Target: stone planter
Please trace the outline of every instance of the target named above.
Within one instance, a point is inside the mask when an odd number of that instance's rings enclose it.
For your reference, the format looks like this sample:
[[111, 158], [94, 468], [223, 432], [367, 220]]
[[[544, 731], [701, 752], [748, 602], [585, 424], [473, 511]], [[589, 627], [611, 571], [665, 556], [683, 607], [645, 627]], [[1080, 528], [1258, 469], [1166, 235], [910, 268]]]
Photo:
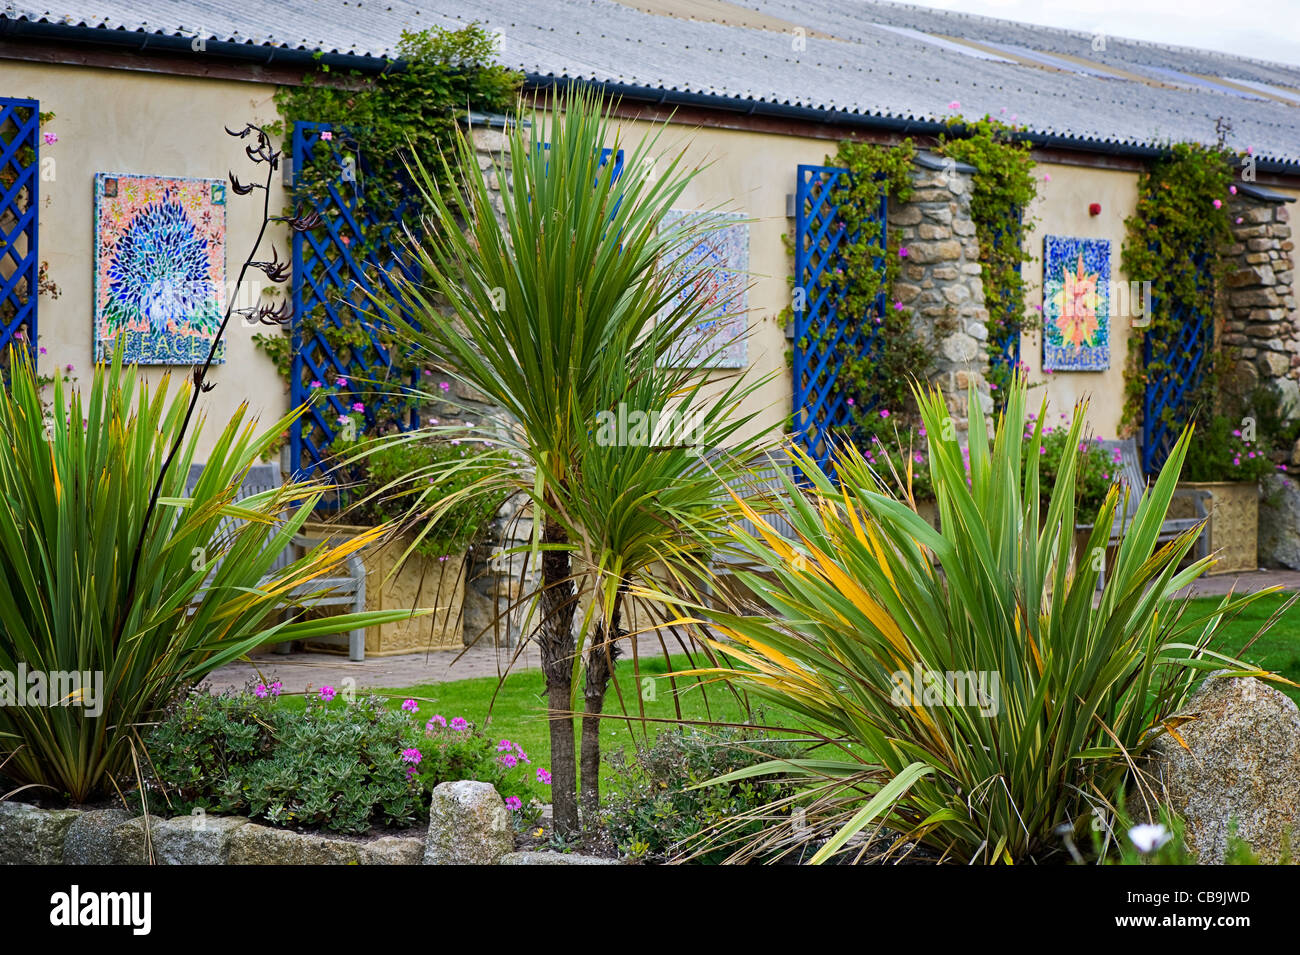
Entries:
[[[1258, 554], [1259, 488], [1256, 482], [1180, 482], [1179, 487], [1208, 493], [1209, 497], [1205, 502], [1209, 517], [1207, 528], [1210, 553], [1217, 552], [1218, 561], [1209, 573], [1215, 574], [1248, 572], [1258, 569]], [[1190, 507], [1188, 503], [1175, 499], [1171, 506], [1169, 517], [1193, 516], [1190, 510], [1185, 514], [1178, 509]]]
[[[462, 614], [465, 585], [465, 562], [463, 554], [453, 554], [442, 560], [413, 553], [402, 566], [393, 572], [410, 541], [398, 539], [368, 546], [360, 552], [366, 568], [366, 610], [419, 609], [437, 607], [434, 613], [366, 629], [365, 656], [382, 656], [431, 650], [460, 650], [464, 647]], [[360, 535], [370, 528], [352, 525], [309, 523], [303, 526], [302, 533], [312, 538], [336, 542]], [[340, 634], [307, 641], [308, 648], [332, 652], [347, 652], [347, 635]], [[324, 615], [341, 612], [329, 607], [315, 612]]]

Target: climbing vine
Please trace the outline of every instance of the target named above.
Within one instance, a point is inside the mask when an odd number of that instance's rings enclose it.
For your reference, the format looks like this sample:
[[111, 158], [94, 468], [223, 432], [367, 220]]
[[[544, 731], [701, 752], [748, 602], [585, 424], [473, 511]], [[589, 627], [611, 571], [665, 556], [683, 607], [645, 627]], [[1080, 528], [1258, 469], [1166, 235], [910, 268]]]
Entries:
[[[1234, 156], [1221, 146], [1179, 143], [1140, 175], [1137, 208], [1125, 221], [1127, 233], [1122, 251], [1122, 267], [1132, 281], [1150, 283], [1145, 327], [1135, 327], [1129, 341], [1123, 425], [1138, 426], [1147, 382], [1153, 376], [1170, 376], [1177, 391], [1183, 384], [1180, 359], [1187, 356], [1186, 343], [1179, 344], [1186, 314], [1213, 315], [1227, 265], [1222, 251], [1233, 240], [1226, 203], [1235, 188], [1232, 184]], [[1213, 350], [1208, 348], [1197, 373], [1201, 376], [1179, 407], [1165, 407], [1161, 419], [1176, 427], [1186, 423], [1187, 409], [1195, 408], [1198, 419], [1213, 414], [1216, 373]], [[1150, 340], [1150, 358], [1144, 361], [1144, 343]]]
[[954, 116], [948, 120], [949, 133], [941, 136], [937, 151], [947, 158], [974, 166], [970, 211], [979, 245], [981, 274], [987, 311], [988, 378], [996, 407], [1000, 407], [1015, 369], [1005, 354], [1005, 344], [1035, 324], [1025, 311], [1025, 285], [1020, 266], [1031, 258], [1023, 240], [1034, 224], [1024, 215], [1036, 194], [1029, 140], [1016, 137], [1017, 128], [987, 116], [973, 122]]
[[[451, 186], [445, 164], [453, 155], [458, 122], [470, 110], [501, 113], [512, 108], [522, 84], [522, 75], [495, 63], [495, 38], [476, 23], [461, 29], [403, 32], [393, 60], [378, 75], [336, 74], [323, 62], [297, 86], [281, 86], [274, 95], [280, 118], [265, 129], [284, 141], [286, 154], [291, 154], [293, 124], [300, 119], [330, 125], [311, 157], [291, 157], [299, 164], [289, 204], [296, 209], [319, 209], [325, 217], [342, 214], [327, 198], [330, 188], [350, 189], [356, 221], [374, 220], [364, 234], [345, 228], [342, 238], [357, 263], [368, 262], [392, 232], [416, 223], [424, 211], [405, 169], [418, 161], [440, 185]], [[345, 367], [375, 340], [394, 360], [383, 381], [350, 381], [330, 370], [327, 379], [310, 386], [347, 392], [344, 407], [370, 409], [370, 432], [388, 431], [414, 400], [408, 384], [419, 370], [406, 360], [386, 329], [349, 321], [340, 329], [327, 321], [324, 306], [296, 318], [304, 336], [320, 334]], [[293, 358], [289, 336], [279, 331], [253, 337], [288, 382]], [[345, 290], [339, 287], [332, 293], [341, 298]]]

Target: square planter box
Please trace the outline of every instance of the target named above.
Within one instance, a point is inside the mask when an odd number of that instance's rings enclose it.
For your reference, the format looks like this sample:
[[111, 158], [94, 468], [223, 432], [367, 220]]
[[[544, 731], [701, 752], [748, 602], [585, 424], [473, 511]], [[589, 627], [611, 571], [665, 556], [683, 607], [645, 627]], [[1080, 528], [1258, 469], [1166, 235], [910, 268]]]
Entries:
[[[1209, 547], [1211, 554], [1217, 551], [1218, 562], [1209, 573], [1216, 574], [1249, 572], [1258, 569], [1257, 549], [1259, 486], [1253, 482], [1180, 482], [1178, 487], [1205, 492], [1210, 496], [1205, 502], [1209, 517], [1206, 532], [1209, 536]], [[1170, 517], [1192, 516], [1190, 509], [1186, 515], [1175, 509], [1188, 506], [1176, 499], [1170, 509]]]
[[[365, 656], [382, 656], [431, 650], [460, 650], [464, 648], [462, 611], [465, 585], [465, 554], [453, 554], [442, 560], [413, 553], [396, 573], [391, 573], [410, 542], [399, 539], [366, 546], [360, 555], [366, 569], [366, 611], [438, 607], [434, 613], [366, 629]], [[362, 526], [308, 522], [302, 529], [302, 534], [335, 543], [361, 534], [370, 529]], [[306, 647], [329, 652], [347, 652], [347, 634], [308, 640]], [[323, 615], [342, 612], [334, 607], [313, 612]]]

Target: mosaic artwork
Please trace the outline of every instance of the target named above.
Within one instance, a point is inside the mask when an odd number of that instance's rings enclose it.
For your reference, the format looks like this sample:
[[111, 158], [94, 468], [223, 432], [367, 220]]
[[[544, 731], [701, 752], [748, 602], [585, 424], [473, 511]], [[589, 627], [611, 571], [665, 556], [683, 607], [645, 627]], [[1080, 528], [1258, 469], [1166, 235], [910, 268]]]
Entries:
[[1108, 240], [1050, 236], [1044, 237], [1043, 274], [1043, 369], [1054, 371], [1101, 371], [1109, 368], [1110, 244]]
[[696, 286], [702, 285], [707, 299], [713, 306], [667, 359], [667, 364], [728, 368], [744, 368], [747, 364], [746, 336], [749, 235], [745, 217], [740, 214], [671, 210], [663, 218], [663, 228], [670, 228], [687, 216], [706, 216], [734, 224], [720, 226], [680, 255], [670, 266], [696, 276]]
[[[95, 358], [100, 361], [109, 360], [119, 337], [124, 337], [124, 361], [145, 364], [190, 364], [203, 362], [220, 324], [226, 304], [226, 185], [223, 180], [179, 178], [99, 173], [95, 179]], [[222, 361], [223, 343], [215, 358]]]

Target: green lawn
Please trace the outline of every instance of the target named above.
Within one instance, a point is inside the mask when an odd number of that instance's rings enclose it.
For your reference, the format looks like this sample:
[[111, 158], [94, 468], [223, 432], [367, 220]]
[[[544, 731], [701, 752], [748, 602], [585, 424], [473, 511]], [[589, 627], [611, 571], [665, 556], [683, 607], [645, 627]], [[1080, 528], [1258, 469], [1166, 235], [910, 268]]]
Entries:
[[[511, 674], [499, 688], [497, 679], [489, 677], [375, 692], [392, 698], [394, 707], [409, 697], [420, 702], [419, 716], [426, 719], [437, 712], [449, 720], [457, 715], [486, 728], [489, 735], [505, 736], [523, 745], [536, 766], [549, 766], [549, 739], [545, 719], [544, 682], [540, 671], [532, 670]], [[1242, 650], [1255, 633], [1287, 600], [1286, 594], [1262, 598], [1223, 626], [1213, 648], [1280, 674], [1300, 684], [1300, 605], [1290, 608], [1249, 650]], [[708, 687], [707, 699], [696, 681], [679, 681], [678, 692], [685, 720], [743, 721], [743, 707], [727, 690], [716, 683]], [[676, 714], [664, 659], [642, 659], [640, 668], [646, 716], [652, 719], [673, 719]], [[658, 733], [666, 724], [607, 718], [604, 722], [604, 752], [610, 753]], [[617, 667], [617, 678], [628, 713], [637, 715], [637, 692], [631, 660], [622, 660]], [[625, 711], [612, 687], [606, 705], [607, 715], [621, 714]], [[1218, 599], [1204, 598], [1191, 601], [1189, 611], [1213, 609]], [[764, 721], [771, 725], [785, 725], [780, 712], [769, 709]], [[602, 785], [618, 784], [608, 764], [602, 769]], [[685, 669], [690, 665], [684, 655], [672, 659], [672, 669]], [[1300, 703], [1300, 690], [1283, 689]], [[303, 699], [290, 697], [284, 703], [301, 706]]]

